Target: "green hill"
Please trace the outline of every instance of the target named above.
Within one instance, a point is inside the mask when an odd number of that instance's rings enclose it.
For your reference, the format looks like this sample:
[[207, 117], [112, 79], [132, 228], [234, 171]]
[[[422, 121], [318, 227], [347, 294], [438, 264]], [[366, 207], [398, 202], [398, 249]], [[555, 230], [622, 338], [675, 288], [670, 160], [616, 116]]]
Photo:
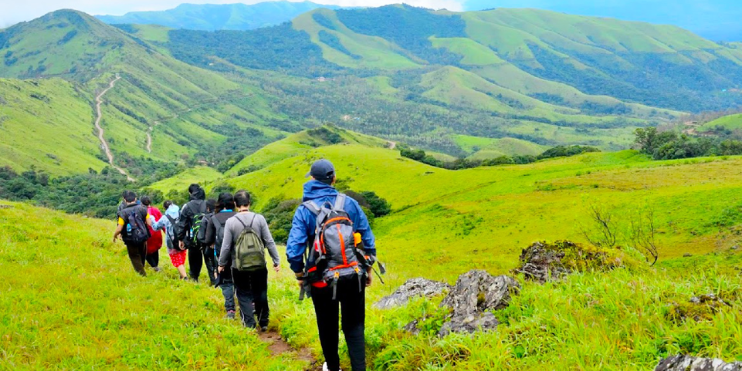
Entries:
[[130, 12], [122, 16], [101, 15], [95, 17], [108, 24], [146, 24], [159, 25], [171, 28], [182, 29], [209, 30], [245, 30], [276, 25], [286, 22], [303, 13], [319, 8], [327, 8], [338, 9], [336, 6], [316, 4], [311, 2], [270, 1], [249, 5], [240, 3], [232, 4], [181, 4], [175, 8], [162, 11], [148, 11]]
[[[655, 268], [643, 267], [642, 258], [625, 237], [620, 237], [623, 248], [615, 251], [630, 267], [606, 273], [588, 272], [571, 276], [562, 282], [540, 286], [527, 282], [508, 310], [497, 314], [501, 324], [497, 331], [482, 335], [436, 338], [433, 323], [430, 334], [410, 335], [399, 329], [424, 313], [438, 317], [437, 301], [416, 300], [405, 308], [386, 311], [368, 307], [369, 359], [377, 370], [414, 369], [435, 365], [440, 369], [516, 369], [547, 364], [568, 368], [624, 370], [628, 363], [643, 369], [653, 367], [661, 357], [677, 353], [704, 354], [712, 351], [731, 361], [742, 347], [729, 339], [740, 317], [735, 305], [711, 315], [708, 320], [679, 322], [671, 316], [675, 303], [684, 303], [699, 292], [717, 292], [735, 303], [740, 302], [737, 266], [742, 256], [731, 248], [741, 242], [735, 231], [742, 222], [737, 210], [742, 202], [738, 167], [742, 165], [741, 157], [664, 161], [653, 161], [634, 151], [589, 154], [522, 165], [447, 171], [399, 157], [399, 152], [383, 147], [383, 142], [367, 143], [349, 141], [307, 145], [308, 133], [301, 133], [277, 142], [246, 158], [235, 170], [251, 165], [263, 166], [226, 181], [236, 189], [248, 189], [256, 198], [258, 211], [275, 200], [299, 198], [307, 167], [317, 158], [326, 157], [336, 164], [341, 185], [356, 191], [372, 190], [392, 204], [392, 213], [373, 222], [381, 257], [389, 267], [388, 285], [370, 289], [369, 304], [410, 278], [420, 276], [454, 282], [458, 275], [473, 268], [504, 275], [516, 266], [522, 248], [537, 240], [571, 239], [583, 242], [582, 228], [589, 224], [588, 207], [595, 204], [613, 212], [613, 220], [621, 230], [627, 229], [639, 210], [649, 208], [655, 212], [661, 263]], [[318, 345], [314, 332], [302, 325], [313, 321], [311, 311], [294, 300], [296, 293], [288, 289], [274, 296], [282, 333], [296, 346]], [[466, 349], [453, 365], [447, 357], [454, 349]], [[625, 334], [631, 333], [633, 347], [612, 346], [626, 340]], [[547, 345], [561, 343], [559, 351]], [[710, 336], [722, 330], [723, 338]]]
[[[103, 98], [101, 126], [118, 165], [139, 172], [135, 167], [145, 158], [161, 161], [187, 160], [193, 162], [201, 160], [216, 164], [231, 156], [257, 149], [295, 127], [290, 121], [270, 108], [267, 95], [249, 80], [228, 79], [219, 74], [188, 65], [159, 52], [147, 43], [120, 30], [106, 25], [83, 13], [63, 9], [33, 21], [20, 24], [0, 32], [0, 52], [3, 56], [6, 68], [0, 69], [0, 77], [21, 79], [61, 77], [74, 83], [69, 87], [73, 94], [61, 91], [41, 90], [49, 84], [43, 82], [38, 90], [50, 103], [31, 112], [33, 91], [22, 91], [15, 105], [25, 109], [25, 116], [11, 113], [5, 126], [10, 138], [23, 138], [22, 141], [3, 143], [21, 151], [26, 160], [8, 158], [8, 162], [22, 169], [32, 165], [56, 173], [70, 173], [81, 169], [63, 163], [51, 165], [49, 161], [26, 150], [30, 143], [42, 142], [55, 132], [37, 130], [33, 132], [21, 131], [37, 118], [55, 117], [60, 112], [88, 122], [89, 128], [66, 126], [68, 132], [54, 140], [58, 143], [71, 134], [85, 140], [68, 141], [47, 152], [60, 158], [67, 156], [63, 153], [76, 147], [73, 143], [81, 142], [95, 146], [96, 132], [93, 126], [94, 99], [118, 74], [121, 78]], [[76, 108], [63, 109], [54, 102], [73, 100]], [[28, 85], [16, 80], [7, 80], [10, 85], [23, 87]], [[56, 123], [64, 127], [69, 123], [58, 116]], [[91, 167], [100, 168], [100, 161], [90, 160]], [[95, 153], [87, 153], [91, 156], [103, 157]], [[84, 113], [83, 105], [89, 105]]]
[[713, 120], [702, 125], [698, 130], [701, 132], [712, 132], [720, 130], [724, 130], [733, 131], [737, 130], [742, 129], [742, 114], [734, 114], [718, 118], [720, 119]]
[[[407, 71], [426, 66], [450, 65], [470, 70], [496, 84], [539, 99], [581, 109], [587, 113], [606, 114], [647, 109], [640, 106], [626, 107], [627, 102], [687, 111], [722, 108], [742, 103], [742, 95], [725, 93], [721, 90], [739, 87], [742, 55], [733, 45], [719, 45], [677, 27], [572, 15], [529, 9], [499, 9], [487, 11], [456, 13], [403, 6], [387, 6], [378, 8], [341, 10], [319, 9], [295, 18], [292, 31], [283, 26], [258, 31], [278, 39], [291, 37], [294, 44], [302, 43], [307, 51], [314, 45], [313, 55], [319, 52], [330, 65], [323, 70], [309, 69], [301, 60], [307, 53], [291, 54], [282, 41], [268, 54], [246, 58], [220, 46], [209, 34], [176, 29], [170, 33], [170, 47], [178, 58], [192, 62], [205, 54], [216, 55], [244, 67], [272, 69], [269, 59], [274, 59], [273, 52], [285, 51], [281, 68], [289, 67], [295, 74], [337, 72], [346, 69], [354, 71]], [[240, 50], [264, 47], [243, 43]], [[296, 30], [306, 32], [305, 36], [295, 34]]]

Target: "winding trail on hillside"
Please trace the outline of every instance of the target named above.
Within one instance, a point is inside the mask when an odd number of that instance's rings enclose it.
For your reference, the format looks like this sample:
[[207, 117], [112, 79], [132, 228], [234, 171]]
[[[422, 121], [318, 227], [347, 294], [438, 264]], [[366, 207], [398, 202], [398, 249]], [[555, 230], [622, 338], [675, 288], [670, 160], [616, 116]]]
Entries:
[[103, 117], [101, 107], [103, 102], [103, 98], [106, 93], [115, 87], [116, 82], [121, 79], [120, 75], [117, 73], [114, 79], [110, 82], [108, 87], [101, 92], [96, 97], [96, 112], [97, 114], [95, 122], [95, 126], [98, 131], [98, 137], [101, 143], [101, 145], [108, 159], [109, 164], [121, 174], [127, 177], [128, 181], [132, 182], [135, 181], [125, 170], [119, 167], [114, 164], [114, 157], [104, 136], [104, 130], [100, 124]]

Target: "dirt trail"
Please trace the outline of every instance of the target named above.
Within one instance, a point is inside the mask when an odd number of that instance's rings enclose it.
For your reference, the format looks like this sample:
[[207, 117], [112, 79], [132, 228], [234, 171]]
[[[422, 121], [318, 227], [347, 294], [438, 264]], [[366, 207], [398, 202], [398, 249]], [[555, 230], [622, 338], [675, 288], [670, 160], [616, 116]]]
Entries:
[[121, 79], [120, 75], [116, 73], [116, 77], [110, 82], [108, 87], [96, 96], [96, 114], [95, 126], [98, 131], [98, 137], [108, 159], [109, 164], [120, 173], [126, 176], [128, 180], [132, 182], [135, 181], [125, 170], [119, 167], [114, 164], [114, 158], [109, 146], [104, 136], [104, 130], [101, 126], [100, 123], [102, 119], [102, 111], [101, 107], [103, 102], [104, 95], [114, 87], [116, 82]]
[[275, 356], [290, 353], [294, 353], [297, 359], [309, 362], [310, 366], [304, 371], [310, 371], [321, 370], [321, 365], [317, 366], [317, 361], [312, 357], [311, 352], [307, 349], [296, 350], [283, 340], [277, 332], [273, 331], [270, 331], [260, 334], [260, 339], [264, 342], [269, 344], [268, 349]]

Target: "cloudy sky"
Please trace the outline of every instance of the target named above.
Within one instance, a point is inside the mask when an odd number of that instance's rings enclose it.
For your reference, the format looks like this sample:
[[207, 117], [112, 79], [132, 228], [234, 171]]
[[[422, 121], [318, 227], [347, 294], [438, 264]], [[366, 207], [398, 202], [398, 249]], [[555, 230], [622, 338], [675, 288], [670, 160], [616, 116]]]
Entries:
[[[121, 15], [130, 11], [161, 10], [173, 8], [181, 3], [232, 3], [241, 2], [247, 4], [254, 4], [262, 0], [28, 0], [24, 1], [10, 0], [0, 0], [0, 28], [7, 27], [15, 23], [32, 19], [52, 11], [65, 8], [75, 9], [96, 15], [104, 14], [111, 15]], [[413, 5], [439, 9], [444, 8], [451, 10], [462, 10], [464, 0], [313, 0], [317, 3], [332, 4], [347, 6], [378, 6], [403, 2]]]

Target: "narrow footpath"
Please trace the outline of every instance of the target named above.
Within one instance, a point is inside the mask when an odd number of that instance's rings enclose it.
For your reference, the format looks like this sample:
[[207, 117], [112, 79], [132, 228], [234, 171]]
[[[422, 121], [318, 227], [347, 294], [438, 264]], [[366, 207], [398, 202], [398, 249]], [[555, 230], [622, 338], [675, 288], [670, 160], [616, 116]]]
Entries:
[[128, 181], [132, 182], [135, 181], [125, 170], [119, 167], [114, 164], [114, 157], [104, 136], [104, 130], [100, 124], [103, 116], [101, 107], [103, 102], [104, 95], [114, 87], [116, 82], [121, 79], [120, 75], [116, 73], [116, 77], [109, 84], [108, 88], [104, 89], [96, 98], [96, 112], [97, 114], [95, 122], [95, 126], [98, 131], [98, 137], [101, 143], [101, 147], [103, 148], [108, 159], [109, 164], [120, 173], [127, 177]]

